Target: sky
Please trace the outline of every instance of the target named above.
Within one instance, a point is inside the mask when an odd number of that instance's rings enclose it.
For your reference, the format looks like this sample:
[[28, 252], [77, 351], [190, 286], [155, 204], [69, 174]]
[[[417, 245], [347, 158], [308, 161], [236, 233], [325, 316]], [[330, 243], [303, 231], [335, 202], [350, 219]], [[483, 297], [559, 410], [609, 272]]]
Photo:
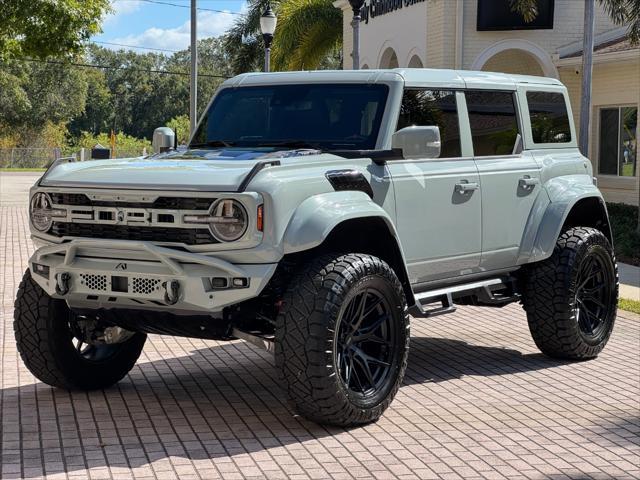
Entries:
[[[92, 38], [93, 41], [123, 44], [153, 49], [181, 50], [188, 47], [190, 40], [190, 0], [112, 0], [113, 12], [106, 17], [102, 25], [103, 33]], [[198, 38], [204, 38], [218, 36], [223, 33], [231, 26], [238, 15], [229, 12], [239, 13], [245, 10], [245, 0], [197, 0], [198, 12]], [[101, 44], [101, 46], [114, 49], [125, 48], [113, 45]], [[145, 49], [132, 49], [143, 53]]]

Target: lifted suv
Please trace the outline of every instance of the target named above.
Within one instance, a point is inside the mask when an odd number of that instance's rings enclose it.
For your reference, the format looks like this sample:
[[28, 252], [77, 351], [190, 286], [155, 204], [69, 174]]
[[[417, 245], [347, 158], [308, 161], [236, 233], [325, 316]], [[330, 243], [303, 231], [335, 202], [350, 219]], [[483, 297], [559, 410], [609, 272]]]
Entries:
[[554, 79], [476, 72], [418, 69], [247, 74], [226, 81], [211, 102], [186, 150], [174, 150], [172, 134], [160, 128], [153, 137], [158, 152], [146, 158], [56, 163], [30, 191], [31, 236], [38, 246], [17, 294], [14, 325], [19, 350], [28, 368], [45, 383], [67, 389], [106, 388], [124, 377], [138, 359], [148, 333], [215, 339], [242, 338], [273, 352], [287, 394], [297, 412], [322, 424], [353, 425], [374, 421], [387, 409], [403, 380], [409, 345], [409, 312], [417, 319], [453, 312], [457, 303], [499, 307], [518, 300], [524, 305], [533, 339], [545, 354], [566, 360], [596, 357], [610, 337], [616, 314], [618, 279], [605, 203], [595, 185], [590, 162], [579, 153], [566, 88]]

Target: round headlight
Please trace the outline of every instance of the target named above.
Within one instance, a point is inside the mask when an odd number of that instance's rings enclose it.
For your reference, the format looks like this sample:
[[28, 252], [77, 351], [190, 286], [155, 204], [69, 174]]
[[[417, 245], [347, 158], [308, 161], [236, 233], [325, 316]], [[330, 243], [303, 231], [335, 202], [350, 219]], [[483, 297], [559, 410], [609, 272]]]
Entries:
[[30, 204], [30, 216], [32, 225], [40, 232], [46, 232], [51, 228], [53, 221], [52, 210], [52, 201], [49, 195], [40, 191], [32, 197]]
[[239, 201], [228, 199], [223, 199], [216, 202], [211, 210], [209, 226], [214, 236], [218, 239], [225, 242], [229, 242], [237, 240], [243, 236], [246, 231], [248, 224], [248, 217], [245, 209]]

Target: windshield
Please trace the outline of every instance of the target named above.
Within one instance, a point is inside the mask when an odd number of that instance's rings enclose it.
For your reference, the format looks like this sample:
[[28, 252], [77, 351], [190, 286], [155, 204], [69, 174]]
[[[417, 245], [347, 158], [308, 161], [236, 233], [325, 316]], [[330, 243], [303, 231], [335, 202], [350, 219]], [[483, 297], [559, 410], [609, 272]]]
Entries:
[[191, 147], [268, 147], [315, 148], [325, 150], [374, 150], [388, 92], [388, 86], [377, 84], [294, 84], [231, 88], [223, 89], [215, 98], [191, 142]]

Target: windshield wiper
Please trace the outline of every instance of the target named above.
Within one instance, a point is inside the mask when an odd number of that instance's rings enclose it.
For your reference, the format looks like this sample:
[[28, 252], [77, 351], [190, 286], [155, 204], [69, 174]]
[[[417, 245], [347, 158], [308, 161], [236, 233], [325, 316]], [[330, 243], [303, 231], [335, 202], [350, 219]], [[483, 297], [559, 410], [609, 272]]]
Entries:
[[204, 143], [190, 144], [189, 146], [190, 148], [207, 147], [232, 147], [234, 144], [234, 142], [222, 140], [211, 140], [213, 141], [208, 141]]
[[273, 147], [296, 148], [302, 148], [321, 149], [319, 144], [315, 143], [308, 142], [303, 140], [283, 140], [283, 141], [259, 143], [257, 146], [262, 147]]

